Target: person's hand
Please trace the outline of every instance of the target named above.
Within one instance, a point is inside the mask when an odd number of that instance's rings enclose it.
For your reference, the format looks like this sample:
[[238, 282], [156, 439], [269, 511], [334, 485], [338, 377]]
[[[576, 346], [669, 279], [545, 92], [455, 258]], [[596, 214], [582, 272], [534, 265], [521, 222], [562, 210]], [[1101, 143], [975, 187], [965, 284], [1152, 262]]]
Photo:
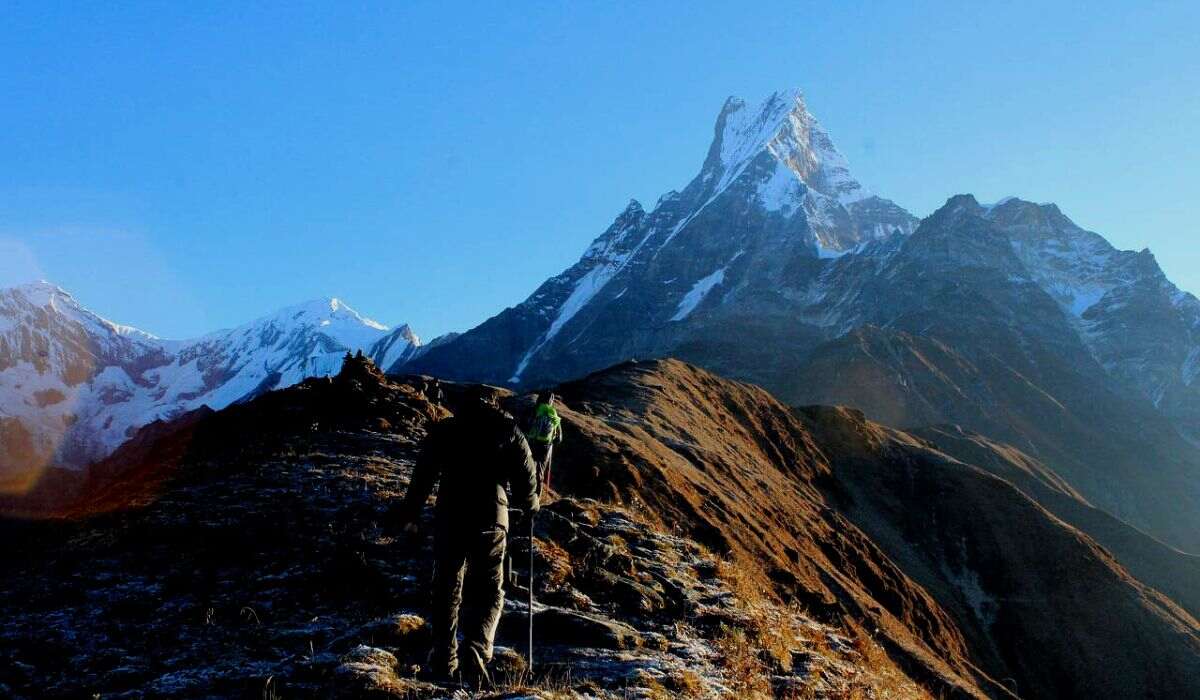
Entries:
[[531, 524], [531, 517], [529, 513], [522, 511], [518, 511], [516, 517], [512, 523], [512, 531], [520, 536], [527, 536], [529, 532]]

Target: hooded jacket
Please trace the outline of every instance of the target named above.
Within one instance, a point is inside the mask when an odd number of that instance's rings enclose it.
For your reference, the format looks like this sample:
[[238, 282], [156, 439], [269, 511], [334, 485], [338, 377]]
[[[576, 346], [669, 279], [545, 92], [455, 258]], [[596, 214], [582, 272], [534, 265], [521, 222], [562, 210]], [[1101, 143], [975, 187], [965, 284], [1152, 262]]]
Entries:
[[511, 489], [514, 501], [512, 507], [530, 514], [538, 509], [537, 484], [537, 467], [525, 437], [508, 414], [498, 410], [479, 407], [464, 411], [434, 425], [423, 442], [412, 480], [400, 509], [402, 522], [411, 522], [416, 519], [436, 484], [440, 483], [435, 513], [435, 521], [439, 530], [478, 531], [499, 527], [508, 528], [509, 501], [505, 486]]

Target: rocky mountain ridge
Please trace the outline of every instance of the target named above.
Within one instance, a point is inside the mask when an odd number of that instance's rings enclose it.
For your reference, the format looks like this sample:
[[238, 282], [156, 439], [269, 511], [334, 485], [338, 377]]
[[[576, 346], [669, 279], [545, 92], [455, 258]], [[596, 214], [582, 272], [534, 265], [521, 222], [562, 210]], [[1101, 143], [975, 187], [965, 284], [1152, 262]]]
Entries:
[[[1048, 485], [1061, 481], [998, 448], [989, 471], [950, 457], [928, 441], [871, 423], [858, 412], [837, 408], [790, 409], [757, 387], [732, 382], [677, 361], [629, 363], [559, 387], [567, 432], [552, 480], [556, 492], [535, 530], [537, 673], [522, 671], [526, 609], [518, 596], [507, 602], [497, 672], [505, 687], [482, 697], [816, 697], [1186, 697], [1200, 689], [1200, 622], [1128, 572], [1085, 534], [1061, 522], [998, 473], [1027, 470]], [[453, 691], [419, 679], [429, 628], [423, 623], [429, 541], [404, 539], [389, 529], [387, 513], [409, 478], [417, 440], [469, 387], [447, 383], [445, 406], [428, 402], [419, 377], [384, 377], [366, 360], [351, 360], [335, 378], [315, 378], [215, 413], [204, 411], [146, 429], [95, 473], [99, 482], [57, 521], [0, 521], [10, 566], [0, 580], [7, 657], [0, 661], [0, 685], [12, 696], [69, 697], [92, 693], [181, 698], [273, 693], [288, 697], [435, 698]], [[529, 399], [493, 389], [514, 410]], [[517, 542], [518, 568], [530, 550]]]
[[1069, 220], [1056, 206], [1010, 198], [988, 206], [961, 194], [920, 222], [895, 204], [866, 194], [796, 92], [775, 94], [753, 110], [734, 98], [723, 106], [700, 174], [681, 192], [668, 192], [649, 213], [633, 201], [572, 267], [538, 287], [528, 299], [394, 370], [529, 388], [564, 381], [630, 358], [678, 357], [727, 376], [760, 384], [788, 402], [849, 404], [897, 428], [955, 423], [1015, 446], [1061, 473], [1094, 504], [1177, 548], [1200, 553], [1200, 381], [1200, 301], [1170, 283], [1148, 251], [1124, 252]]
[[144, 332], [108, 321], [88, 310], [64, 290], [44, 282], [0, 290], [0, 436], [0, 479], [18, 487], [46, 466], [79, 467], [105, 456], [149, 422], [172, 418], [202, 406], [218, 409], [272, 389], [290, 386], [306, 378], [336, 373], [344, 353], [362, 350], [381, 363], [396, 364], [410, 358], [421, 349], [421, 341], [406, 324], [394, 330], [363, 317], [338, 299], [317, 300], [292, 306], [234, 328], [183, 341], [163, 340]]
[[[635, 348], [678, 342], [696, 318], [731, 291], [750, 302], [759, 295], [758, 281], [765, 275], [788, 275], [794, 260], [823, 260], [914, 230], [917, 219], [889, 201], [870, 195], [850, 175], [844, 159], [807, 108], [799, 90], [774, 94], [755, 108], [731, 97], [717, 118], [713, 142], [699, 174], [682, 191], [665, 193], [650, 212], [634, 200], [589, 248], [577, 264], [539, 287], [530, 298], [450, 342], [413, 369], [449, 376], [467, 373], [492, 381], [527, 384], [576, 376], [632, 355]], [[622, 323], [631, 332], [616, 334], [610, 330]], [[592, 326], [607, 332], [585, 332]]]

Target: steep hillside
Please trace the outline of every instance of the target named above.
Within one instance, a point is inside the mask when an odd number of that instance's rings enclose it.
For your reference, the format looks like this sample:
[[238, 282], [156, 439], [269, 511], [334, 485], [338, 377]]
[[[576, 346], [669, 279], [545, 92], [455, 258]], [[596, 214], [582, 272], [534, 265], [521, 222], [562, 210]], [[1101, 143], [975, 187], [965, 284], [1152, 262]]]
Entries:
[[[759, 388], [728, 381], [676, 360], [625, 364], [560, 387], [567, 433], [552, 476], [557, 500], [539, 520], [536, 538], [538, 673], [521, 672], [525, 606], [510, 599], [498, 667], [511, 690], [584, 696], [795, 697], [1187, 697], [1200, 692], [1200, 623], [1161, 594], [1135, 579], [1090, 538], [1057, 518], [1004, 479], [939, 452], [925, 440], [884, 428], [845, 408], [790, 409]], [[0, 634], [12, 653], [0, 663], [0, 683], [15, 696], [64, 697], [96, 692], [136, 697], [190, 697], [274, 693], [287, 697], [437, 697], [442, 691], [412, 676], [423, 657], [428, 541], [402, 539], [388, 529], [388, 510], [403, 491], [424, 426], [452, 411], [462, 386], [447, 385], [446, 408], [426, 401], [419, 378], [385, 378], [366, 360], [350, 360], [337, 378], [311, 379], [216, 413], [202, 411], [147, 429], [93, 471], [94, 482], [63, 520], [1, 522], [9, 567], [0, 578], [0, 609], [10, 622]], [[1015, 454], [992, 448], [992, 471], [1070, 493], [1052, 473]]]
[[[1200, 454], [1153, 405], [1107, 384], [1092, 359], [1082, 350], [1055, 349], [1013, 330], [1014, 325], [997, 319], [1002, 312], [986, 315], [951, 315], [919, 310], [893, 320], [891, 328], [867, 325], [816, 348], [797, 372], [780, 388], [791, 402], [860, 406], [871, 419], [910, 429], [929, 425], [956, 424], [1013, 446], [1047, 466], [1068, 483], [1064, 486], [1091, 504], [1186, 552], [1200, 551]], [[951, 289], [942, 289], [947, 308], [962, 309], [978, 297], [960, 281]], [[901, 328], [925, 327], [940, 324], [938, 335], [923, 335]], [[929, 291], [914, 280], [913, 299]], [[897, 308], [902, 308], [903, 296], [896, 294]]]
[[[677, 362], [630, 364], [564, 387], [564, 393], [584, 414], [603, 416], [605, 461], [591, 453], [573, 456], [573, 463], [617, 462], [609, 469], [586, 471], [581, 489], [612, 488], [624, 499], [637, 499], [668, 522], [689, 525], [740, 560], [766, 565], [778, 584], [794, 575], [805, 592], [820, 591], [853, 610], [861, 599], [876, 600], [881, 609], [864, 611], [881, 630], [920, 630], [918, 638], [944, 658], [958, 658], [996, 679], [1017, 679], [1019, 694], [1034, 697], [1126, 697], [1187, 695], [1200, 680], [1200, 631], [1194, 618], [1162, 595], [1139, 582], [1094, 541], [1051, 515], [1010, 483], [930, 448], [929, 443], [866, 421], [859, 413], [844, 409], [803, 410], [798, 421], [760, 389], [730, 383]], [[1110, 653], [1126, 659], [1134, 646], [1149, 653], [1143, 661], [1111, 666]], [[875, 573], [866, 562], [887, 561]], [[1173, 573], [1177, 582], [1188, 575], [1182, 570]]]
[[940, 450], [964, 462], [985, 470], [1011, 483], [1060, 519], [1085, 533], [1111, 552], [1136, 578], [1169, 596], [1195, 617], [1200, 618], [1200, 556], [1186, 554], [1149, 536], [1090, 504], [1060, 477], [1036, 460], [1017, 449], [955, 426], [937, 426], [915, 430], [911, 433], [930, 441]]
[[[939, 458], [921, 443], [868, 422], [859, 413], [845, 409], [816, 408], [801, 413], [840, 472], [841, 510], [950, 612], [968, 640], [972, 652], [985, 668], [1012, 680], [1013, 691], [1027, 697], [1187, 697], [1200, 680], [1200, 622], [1166, 597], [1133, 578], [1111, 555], [1083, 533], [1063, 523], [1005, 481], [951, 459]], [[1070, 628], [1067, 639], [1057, 632]]]
[[[386, 381], [367, 361], [351, 361], [335, 379], [313, 379], [216, 413], [205, 410], [146, 429], [96, 468], [85, 497], [53, 520], [0, 520], [7, 566], [0, 576], [3, 657], [0, 661], [0, 693], [8, 697], [259, 697], [436, 698], [449, 692], [416, 677], [430, 637], [425, 615], [430, 542], [401, 536], [389, 527], [389, 511], [404, 490], [425, 425], [448, 414], [420, 394], [421, 380]], [[759, 576], [741, 571], [678, 531], [654, 526], [640, 514], [612, 504], [556, 497], [539, 518], [534, 550], [537, 569], [536, 674], [524, 668], [526, 610], [523, 594], [509, 598], [496, 671], [507, 690], [557, 693], [552, 697], [842, 697], [860, 694], [931, 698], [854, 619], [803, 610], [759, 589]], [[524, 571], [529, 546], [517, 540], [518, 566]], [[449, 384], [446, 397], [452, 408], [461, 388]], [[947, 683], [921, 676], [923, 682], [944, 689]]]

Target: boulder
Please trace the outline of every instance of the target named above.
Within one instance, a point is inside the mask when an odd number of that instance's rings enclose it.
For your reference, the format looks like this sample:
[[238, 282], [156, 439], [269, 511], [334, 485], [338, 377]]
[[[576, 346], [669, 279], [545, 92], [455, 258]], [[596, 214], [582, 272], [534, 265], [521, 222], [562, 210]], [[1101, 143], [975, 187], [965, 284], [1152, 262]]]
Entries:
[[[574, 647], [622, 650], [637, 648], [643, 644], [642, 636], [638, 631], [626, 624], [596, 616], [555, 607], [549, 607], [537, 612], [534, 617], [535, 644], [569, 645]], [[505, 617], [510, 631], [512, 626], [522, 626], [528, 622], [523, 615], [511, 615]]]
[[383, 645], [403, 653], [412, 654], [422, 653], [428, 649], [431, 642], [431, 627], [421, 616], [409, 613], [398, 613], [371, 622], [364, 626], [358, 636], [374, 644]]

